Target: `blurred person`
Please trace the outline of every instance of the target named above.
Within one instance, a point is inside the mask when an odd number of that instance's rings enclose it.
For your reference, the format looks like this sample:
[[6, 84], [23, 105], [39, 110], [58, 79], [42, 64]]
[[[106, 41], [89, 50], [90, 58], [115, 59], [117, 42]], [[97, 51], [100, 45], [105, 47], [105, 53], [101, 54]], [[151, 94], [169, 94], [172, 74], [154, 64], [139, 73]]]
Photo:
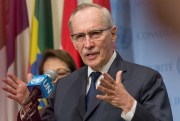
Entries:
[[[116, 40], [116, 26], [113, 25], [112, 18], [109, 11], [105, 8], [96, 4], [85, 3], [79, 5], [72, 14], [69, 20], [69, 27], [73, 44], [78, 51], [83, 61], [87, 65], [69, 74], [56, 83], [55, 89], [49, 99], [49, 105], [44, 113], [40, 118], [38, 110], [37, 110], [31, 114], [31, 119], [34, 121], [102, 121], [172, 121], [172, 113], [166, 88], [159, 72], [147, 67], [131, 63], [123, 60], [113, 46]], [[18, 96], [23, 100], [16, 100], [21, 104], [26, 99], [22, 96]], [[15, 87], [12, 93], [22, 88], [19, 87]], [[18, 117], [18, 121], [20, 121], [23, 116], [19, 114]], [[12, 78], [14, 82], [19, 80], [16, 78]], [[21, 95], [21, 92], [17, 93]]]
[[[52, 70], [56, 72], [58, 76], [57, 77], [53, 82], [55, 84], [57, 81], [59, 79], [76, 70], [76, 66], [74, 61], [73, 59], [66, 51], [57, 49], [58, 50], [51, 49], [47, 49], [43, 54], [43, 56], [39, 65], [39, 74], [41, 75], [48, 71], [48, 70]], [[39, 102], [40, 102], [40, 106], [38, 106], [39, 112], [40, 110], [40, 116], [44, 111], [45, 109], [48, 104], [47, 100], [44, 98], [45, 99], [40, 99]]]
[[179, 36], [180, 36], [180, 1], [178, 0], [151, 0], [150, 3], [151, 9], [153, 13], [153, 14], [160, 22], [164, 24], [164, 26], [168, 28], [173, 31], [173, 32]]
[[48, 49], [43, 53], [43, 56], [41, 61], [39, 65], [39, 74], [41, 75], [45, 73], [46, 71], [51, 70], [55, 71], [56, 72], [58, 76], [56, 80], [52, 83], [55, 83], [58, 79], [63, 77], [72, 72], [76, 70], [76, 66], [74, 61], [73, 59], [66, 51], [57, 49], [58, 50]]

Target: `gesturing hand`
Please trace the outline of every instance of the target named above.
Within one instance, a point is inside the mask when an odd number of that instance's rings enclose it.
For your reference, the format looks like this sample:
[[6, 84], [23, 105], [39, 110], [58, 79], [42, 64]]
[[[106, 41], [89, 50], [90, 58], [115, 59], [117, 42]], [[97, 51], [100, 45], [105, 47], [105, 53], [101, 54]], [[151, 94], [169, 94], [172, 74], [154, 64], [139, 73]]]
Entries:
[[106, 95], [97, 95], [97, 97], [99, 100], [103, 100], [108, 102], [116, 107], [123, 109], [124, 112], [126, 113], [130, 111], [131, 107], [132, 107], [135, 100], [126, 90], [122, 83], [121, 79], [122, 73], [122, 71], [118, 71], [116, 75], [116, 80], [113, 79], [109, 74], [105, 73], [103, 73], [104, 78], [100, 79], [101, 84], [99, 85], [98, 85], [97, 89], [101, 91], [101, 92], [105, 94]]
[[[16, 101], [21, 105], [22, 105], [24, 100], [28, 97], [29, 93], [30, 93], [26, 85], [27, 85], [26, 83], [18, 79], [15, 75], [11, 74], [7, 74], [7, 76], [8, 78], [1, 80], [7, 85], [1, 88], [3, 89], [3, 90], [7, 92], [8, 92], [7, 97]], [[29, 73], [27, 77], [28, 79], [29, 81], [32, 77], [31, 73], [30, 75]]]

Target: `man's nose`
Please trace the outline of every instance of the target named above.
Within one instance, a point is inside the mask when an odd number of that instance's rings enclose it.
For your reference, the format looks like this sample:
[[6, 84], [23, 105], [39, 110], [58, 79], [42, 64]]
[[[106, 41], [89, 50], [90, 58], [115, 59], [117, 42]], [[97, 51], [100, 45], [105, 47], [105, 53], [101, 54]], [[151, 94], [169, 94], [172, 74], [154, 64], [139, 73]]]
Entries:
[[85, 46], [86, 47], [88, 48], [93, 46], [93, 41], [88, 34], [85, 36], [85, 42], [84, 40], [85, 44], [84, 42]]

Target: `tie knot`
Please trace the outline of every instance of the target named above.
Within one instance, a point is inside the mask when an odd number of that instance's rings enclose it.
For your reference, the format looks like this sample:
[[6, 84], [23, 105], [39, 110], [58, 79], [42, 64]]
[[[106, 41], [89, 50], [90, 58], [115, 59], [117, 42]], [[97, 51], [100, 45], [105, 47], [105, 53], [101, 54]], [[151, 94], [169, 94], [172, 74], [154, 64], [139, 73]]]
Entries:
[[96, 82], [99, 77], [100, 77], [101, 73], [102, 72], [92, 72], [91, 75], [92, 81], [95, 82]]

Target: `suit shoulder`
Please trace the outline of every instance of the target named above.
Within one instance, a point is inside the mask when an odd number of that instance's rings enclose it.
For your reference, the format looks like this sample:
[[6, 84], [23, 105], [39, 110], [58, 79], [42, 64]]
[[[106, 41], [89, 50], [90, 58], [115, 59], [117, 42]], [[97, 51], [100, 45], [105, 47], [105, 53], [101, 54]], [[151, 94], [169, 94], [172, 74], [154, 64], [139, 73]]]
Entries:
[[65, 84], [70, 83], [71, 83], [76, 80], [76, 79], [80, 77], [80, 75], [83, 76], [88, 75], [85, 73], [87, 73], [86, 69], [87, 71], [87, 66], [84, 66], [76, 70], [64, 77], [58, 80], [58, 83], [62, 82], [60, 83], [67, 83]]
[[159, 72], [149, 67], [142, 65], [130, 62], [126, 61], [124, 61], [125, 66], [126, 64], [126, 68], [128, 71], [132, 71], [131, 70], [135, 72], [144, 73], [158, 74], [159, 74]]

